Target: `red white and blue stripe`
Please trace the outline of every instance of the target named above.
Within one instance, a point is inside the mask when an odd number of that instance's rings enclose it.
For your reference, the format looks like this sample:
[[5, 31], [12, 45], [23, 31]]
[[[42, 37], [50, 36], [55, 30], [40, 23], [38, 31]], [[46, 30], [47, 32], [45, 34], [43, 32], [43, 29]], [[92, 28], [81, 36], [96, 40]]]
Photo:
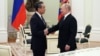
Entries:
[[11, 23], [14, 28], [18, 30], [19, 30], [19, 27], [21, 23], [23, 25], [25, 23], [26, 17], [26, 11], [25, 7], [24, 2], [23, 0], [14, 0], [13, 7], [12, 18], [12, 22]]

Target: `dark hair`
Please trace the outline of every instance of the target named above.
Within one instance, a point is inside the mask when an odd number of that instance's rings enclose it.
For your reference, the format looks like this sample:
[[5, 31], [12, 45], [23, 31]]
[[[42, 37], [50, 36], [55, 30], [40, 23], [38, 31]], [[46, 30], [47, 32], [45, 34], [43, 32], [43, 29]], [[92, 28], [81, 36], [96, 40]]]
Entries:
[[43, 7], [40, 5], [44, 3], [41, 1], [38, 2], [37, 1], [34, 5], [34, 8], [37, 12], [38, 8], [39, 8]]

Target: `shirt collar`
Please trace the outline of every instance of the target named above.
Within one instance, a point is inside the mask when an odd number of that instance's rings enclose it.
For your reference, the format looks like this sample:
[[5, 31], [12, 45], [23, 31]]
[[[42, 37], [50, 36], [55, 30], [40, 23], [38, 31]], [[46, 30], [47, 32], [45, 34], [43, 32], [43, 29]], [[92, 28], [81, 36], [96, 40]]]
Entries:
[[36, 11], [36, 15], [37, 13], [40, 18], [41, 18], [41, 14], [40, 13]]
[[64, 19], [65, 18], [70, 14], [71, 14], [69, 11], [68, 13], [64, 15]]

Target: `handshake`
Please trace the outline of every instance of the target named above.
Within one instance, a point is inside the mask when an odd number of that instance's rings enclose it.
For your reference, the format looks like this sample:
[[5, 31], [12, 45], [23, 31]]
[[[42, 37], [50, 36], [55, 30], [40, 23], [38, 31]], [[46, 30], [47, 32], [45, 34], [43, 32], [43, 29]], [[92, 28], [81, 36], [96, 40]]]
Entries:
[[[44, 35], [48, 35], [49, 33], [48, 28], [44, 29]], [[52, 34], [56, 33], [54, 32], [50, 33]]]
[[47, 27], [45, 30], [44, 28], [44, 35], [48, 35], [49, 32]]

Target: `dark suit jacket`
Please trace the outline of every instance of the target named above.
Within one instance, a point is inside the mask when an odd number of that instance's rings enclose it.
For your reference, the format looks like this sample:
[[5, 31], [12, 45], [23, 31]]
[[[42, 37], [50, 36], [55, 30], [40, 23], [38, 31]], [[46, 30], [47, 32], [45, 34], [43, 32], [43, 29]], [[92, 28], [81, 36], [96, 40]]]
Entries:
[[70, 14], [71, 15], [68, 15], [65, 19], [65, 20], [62, 19], [58, 24], [53, 27], [49, 29], [49, 33], [53, 32], [57, 30], [59, 30], [58, 43], [58, 47], [61, 48], [65, 48], [66, 43], [67, 44], [70, 45], [71, 49], [69, 50], [73, 50], [77, 48], [76, 45], [75, 37], [77, 32], [77, 22], [75, 18]]
[[40, 49], [46, 49], [47, 47], [47, 43], [46, 36], [44, 34], [44, 30], [46, 27], [46, 23], [45, 25], [41, 19], [38, 14], [35, 13], [32, 17], [30, 21], [30, 24], [32, 36], [31, 43], [31, 49], [34, 50], [34, 49], [37, 50], [35, 49], [40, 50], [38, 49], [42, 50]]

